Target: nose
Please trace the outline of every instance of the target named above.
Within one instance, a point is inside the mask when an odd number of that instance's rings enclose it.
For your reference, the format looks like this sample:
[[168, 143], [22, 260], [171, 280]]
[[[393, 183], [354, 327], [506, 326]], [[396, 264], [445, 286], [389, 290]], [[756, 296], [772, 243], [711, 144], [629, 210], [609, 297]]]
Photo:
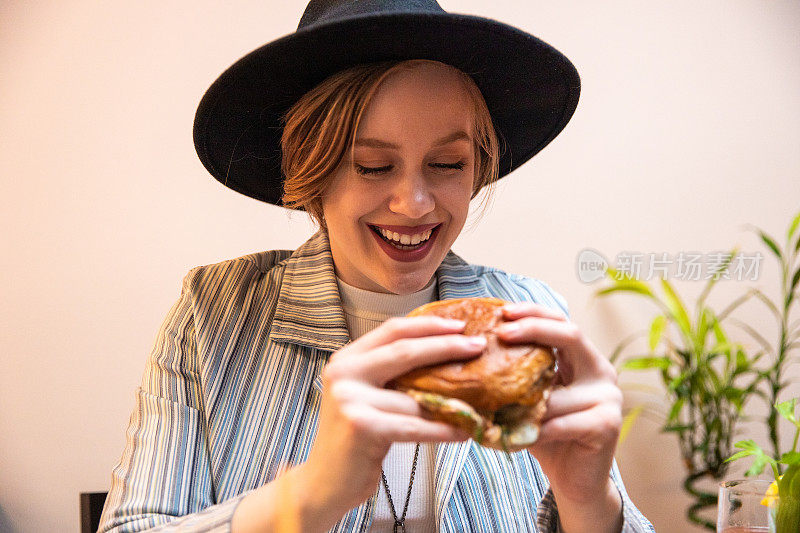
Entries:
[[389, 203], [389, 209], [393, 212], [402, 215], [411, 219], [419, 219], [434, 210], [435, 206], [435, 199], [430, 189], [430, 185], [424, 176], [417, 174], [408, 174], [396, 180], [392, 187]]

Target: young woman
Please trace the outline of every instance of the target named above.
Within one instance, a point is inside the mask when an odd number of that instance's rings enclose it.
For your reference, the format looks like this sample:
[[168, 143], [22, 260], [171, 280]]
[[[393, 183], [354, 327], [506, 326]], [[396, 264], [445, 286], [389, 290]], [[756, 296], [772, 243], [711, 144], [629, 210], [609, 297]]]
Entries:
[[[620, 428], [621, 396], [612, 366], [568, 318], [565, 301], [543, 282], [467, 263], [450, 251], [466, 220], [471, 198], [539, 151], [563, 128], [576, 106], [578, 78], [568, 61], [552, 48], [517, 29], [486, 19], [445, 13], [433, 2], [310, 2], [297, 32], [251, 53], [225, 72], [202, 99], [195, 125], [195, 140], [201, 160], [217, 179], [236, 190], [265, 201], [308, 211], [321, 229], [297, 250], [262, 252], [189, 271], [180, 298], [165, 320], [148, 363], [130, 424], [126, 449], [114, 473], [100, 531], [178, 530], [183, 531], [549, 531], [580, 532], [653, 531], [626, 494], [612, 457]], [[400, 318], [424, 302], [467, 296], [496, 296], [518, 303], [503, 310], [510, 321], [499, 334], [508, 342], [540, 342], [558, 348], [560, 384], [552, 394], [539, 440], [528, 450], [507, 456], [476, 444], [458, 429], [427, 419], [413, 399], [382, 385], [415, 367], [475, 357], [485, 344], [463, 334], [463, 323], [430, 317]]]

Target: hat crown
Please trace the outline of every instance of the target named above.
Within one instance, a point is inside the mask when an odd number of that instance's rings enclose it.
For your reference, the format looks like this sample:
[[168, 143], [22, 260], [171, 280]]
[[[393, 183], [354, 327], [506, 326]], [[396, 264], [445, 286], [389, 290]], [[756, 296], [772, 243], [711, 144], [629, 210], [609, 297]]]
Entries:
[[304, 11], [297, 28], [299, 30], [309, 26], [328, 23], [339, 20], [374, 14], [405, 13], [445, 13], [444, 9], [434, 0], [311, 0]]
[[445, 11], [436, 0], [308, 0], [296, 31], [257, 48], [229, 67], [207, 90], [198, 107], [194, 124], [194, 144], [201, 162], [220, 183], [243, 194], [271, 204], [283, 205], [284, 183], [282, 138], [286, 114], [305, 94], [333, 74], [357, 65], [413, 59], [428, 59], [451, 65], [470, 76], [482, 94], [500, 142], [498, 178], [505, 176], [539, 152], [562, 131], [577, 107], [581, 81], [572, 63], [550, 45], [516, 27], [489, 18]]

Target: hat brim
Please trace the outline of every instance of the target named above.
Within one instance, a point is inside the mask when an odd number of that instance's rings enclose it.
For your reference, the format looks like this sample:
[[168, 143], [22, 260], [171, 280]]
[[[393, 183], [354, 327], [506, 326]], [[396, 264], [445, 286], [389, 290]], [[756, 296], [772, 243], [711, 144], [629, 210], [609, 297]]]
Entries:
[[580, 77], [570, 61], [553, 47], [533, 36], [509, 25], [488, 18], [443, 12], [439, 13], [413, 13], [371, 14], [304, 28], [252, 51], [223, 72], [207, 91], [199, 104], [194, 123], [194, 143], [201, 162], [216, 179], [231, 189], [264, 202], [280, 205], [283, 192], [280, 164], [281, 117], [304, 94], [333, 73], [357, 64], [388, 60], [431, 59], [455, 66], [472, 77], [484, 97], [501, 144], [499, 177], [505, 176], [539, 152], [563, 130], [576, 108], [580, 91]]

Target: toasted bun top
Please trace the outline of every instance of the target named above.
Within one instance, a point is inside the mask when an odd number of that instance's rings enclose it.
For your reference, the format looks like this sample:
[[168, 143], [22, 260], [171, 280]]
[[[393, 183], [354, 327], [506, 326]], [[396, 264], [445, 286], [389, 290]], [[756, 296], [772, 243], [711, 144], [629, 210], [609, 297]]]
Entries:
[[499, 408], [509, 404], [534, 405], [542, 399], [542, 391], [551, 384], [555, 360], [551, 348], [533, 344], [505, 344], [492, 330], [504, 321], [501, 308], [509, 302], [495, 298], [465, 298], [432, 302], [413, 310], [408, 316], [432, 315], [466, 321], [464, 335], [484, 335], [487, 339], [487, 346], [479, 357], [463, 362], [453, 362], [416, 369], [396, 379], [389, 385], [402, 390], [412, 389], [435, 393], [465, 401], [483, 414], [491, 414]]

